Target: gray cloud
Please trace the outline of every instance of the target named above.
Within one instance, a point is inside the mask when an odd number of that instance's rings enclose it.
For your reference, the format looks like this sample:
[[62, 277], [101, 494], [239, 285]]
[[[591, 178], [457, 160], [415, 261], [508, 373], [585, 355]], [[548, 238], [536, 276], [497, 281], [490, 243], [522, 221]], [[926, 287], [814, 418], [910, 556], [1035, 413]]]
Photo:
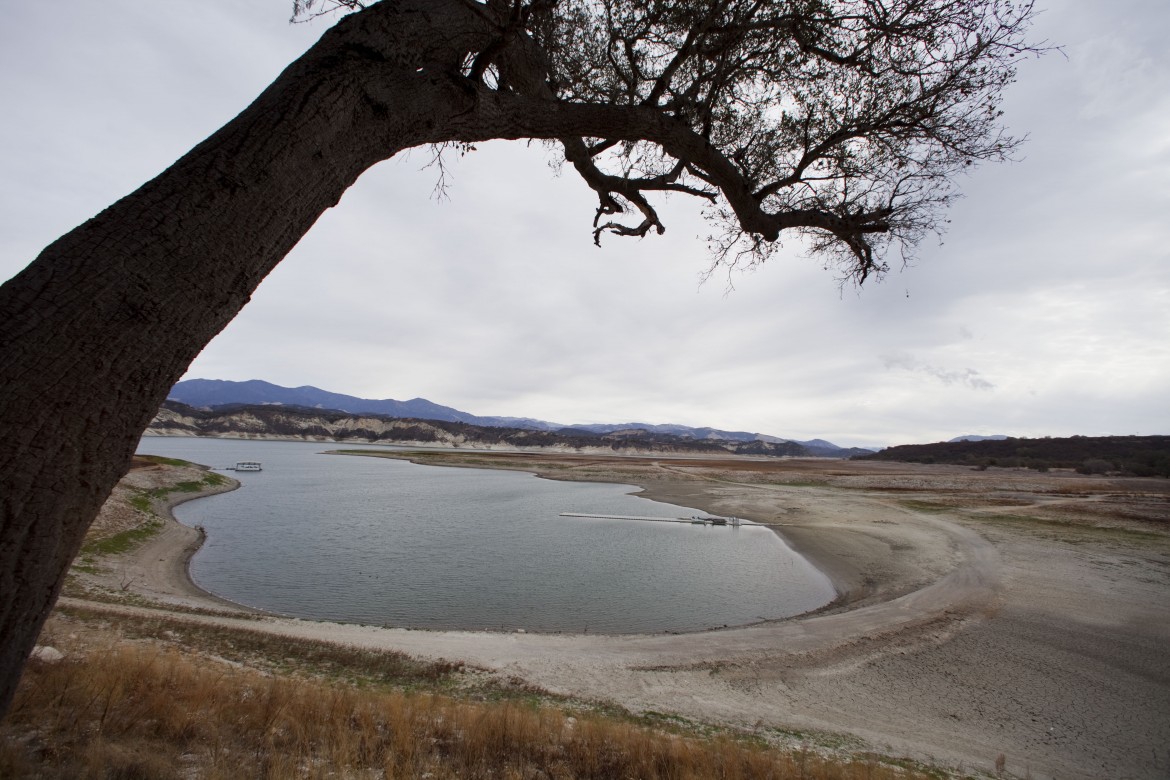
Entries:
[[[1159, 37], [1170, 21], [1164, 0], [1068, 0], [1037, 18], [1036, 36], [1064, 45], [1067, 53], [1025, 62], [1004, 106], [1013, 131], [1031, 136], [1017, 163], [979, 168], [964, 182], [944, 243], [925, 242], [914, 266], [860, 292], [844, 291], [791, 240], [772, 263], [733, 279], [735, 291], [725, 296], [723, 280], [696, 282], [707, 265], [697, 205], [675, 197], [662, 209], [668, 233], [640, 241], [589, 241], [595, 199], [569, 170], [557, 177], [539, 145], [492, 143], [454, 163], [449, 202], [436, 203], [425, 151], [389, 161], [366, 173], [267, 279], [244, 311], [195, 361], [188, 376], [274, 381], [379, 397], [425, 397], [477, 413], [541, 417], [566, 423], [636, 420], [704, 425], [868, 445], [944, 439], [971, 432], [1017, 434], [1170, 433], [1170, 234], [1170, 54]], [[0, 219], [0, 279], [13, 275], [49, 242], [147, 180], [241, 109], [328, 24], [288, 26], [288, 0], [210, 0], [189, 6], [124, 0], [15, 4], [0, 31]]]
[[933, 377], [945, 385], [962, 385], [975, 390], [991, 390], [996, 386], [982, 377], [977, 370], [971, 368], [959, 369], [946, 369], [931, 365], [918, 360], [906, 353], [894, 353], [881, 356], [885, 369], [900, 369]]

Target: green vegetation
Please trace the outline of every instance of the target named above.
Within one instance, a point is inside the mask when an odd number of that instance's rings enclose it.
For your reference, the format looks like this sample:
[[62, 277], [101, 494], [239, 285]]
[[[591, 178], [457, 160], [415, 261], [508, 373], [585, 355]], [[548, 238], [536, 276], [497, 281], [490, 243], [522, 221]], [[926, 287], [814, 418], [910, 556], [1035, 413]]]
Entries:
[[1055, 468], [1073, 469], [1082, 474], [1115, 474], [1144, 477], [1154, 476], [1170, 477], [1170, 436], [1137, 436], [1091, 437], [1076, 436], [1067, 438], [1009, 438], [1005, 440], [970, 441], [898, 446], [856, 459], [965, 465], [980, 469], [992, 467], [1009, 468], [1028, 468], [1044, 471]]
[[[152, 489], [132, 488], [133, 492], [126, 500], [129, 505], [146, 516], [143, 522], [132, 528], [104, 536], [90, 536], [83, 545], [75, 565], [80, 571], [96, 571], [97, 560], [100, 556], [121, 554], [130, 551], [160, 531], [165, 525], [156, 508], [158, 502], [175, 493], [191, 494], [228, 484], [227, 477], [208, 471], [200, 479], [181, 481], [171, 485]], [[164, 465], [178, 467], [189, 467], [194, 465], [182, 460], [152, 456], [137, 456]]]
[[202, 483], [208, 486], [220, 486], [227, 483], [227, 478], [223, 475], [212, 472], [208, 472], [203, 478]]
[[88, 563], [96, 556], [119, 554], [126, 552], [136, 547], [144, 541], [157, 533], [163, 526], [162, 520], [154, 519], [140, 526], [106, 537], [89, 541], [84, 544], [81, 553], [82, 558]]
[[178, 482], [170, 486], [151, 489], [139, 489], [136, 495], [130, 499], [132, 505], [144, 511], [153, 512], [152, 503], [156, 500], [165, 498], [172, 493], [196, 493], [208, 488], [221, 486], [227, 483], [227, 478], [221, 475], [209, 472], [199, 480], [194, 480]]
[[136, 496], [131, 498], [131, 502], [135, 507], [150, 511], [150, 503], [158, 499], [162, 499], [173, 493], [197, 493], [209, 487], [216, 487], [226, 483], [226, 478], [221, 475], [213, 473], [209, 473], [199, 480], [194, 480], [178, 482], [170, 486], [151, 489], [139, 489]]
[[152, 512], [153, 499], [145, 490], [140, 493], [129, 497], [129, 503], [137, 510], [148, 513]]
[[1150, 550], [1170, 548], [1170, 541], [1165, 532], [1109, 525], [1098, 525], [1075, 521], [1039, 516], [1032, 514], [1006, 513], [966, 513], [963, 518], [981, 524], [1010, 526], [1029, 533], [1034, 536], [1068, 544], [1084, 544], [1111, 541]]
[[155, 455], [135, 455], [136, 458], [157, 464], [181, 467], [193, 466], [194, 464], [184, 460]]

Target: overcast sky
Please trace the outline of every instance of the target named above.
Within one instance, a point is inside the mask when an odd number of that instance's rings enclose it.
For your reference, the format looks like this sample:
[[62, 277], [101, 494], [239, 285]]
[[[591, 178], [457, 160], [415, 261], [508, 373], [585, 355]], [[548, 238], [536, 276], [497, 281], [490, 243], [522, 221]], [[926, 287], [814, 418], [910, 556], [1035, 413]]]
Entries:
[[[935, 441], [963, 434], [1047, 435], [1170, 434], [1170, 46], [1170, 5], [1163, 0], [1045, 0], [1033, 37], [1062, 45], [1065, 52], [1024, 63], [1005, 104], [1009, 128], [1030, 138], [1016, 163], [982, 167], [964, 181], [945, 242], [926, 241], [916, 263], [858, 291], [839, 291], [833, 275], [800, 254], [797, 242], [756, 272], [699, 282], [708, 263], [697, 205], [676, 198], [663, 210], [667, 235], [640, 240], [611, 238], [596, 249], [589, 234], [596, 198], [570, 171], [558, 176], [541, 146], [494, 142], [455, 162], [447, 200], [432, 197], [436, 174], [424, 149], [369, 170], [261, 286], [249, 307], [194, 361], [187, 378], [256, 379], [378, 398], [425, 398], [477, 414], [529, 416], [564, 423], [639, 421], [699, 425], [864, 446]], [[289, 26], [290, 0], [60, 0], [28, 3], [0, 0], [0, 279], [14, 275], [48, 243], [153, 176], [237, 113], [326, 28], [328, 22]]]

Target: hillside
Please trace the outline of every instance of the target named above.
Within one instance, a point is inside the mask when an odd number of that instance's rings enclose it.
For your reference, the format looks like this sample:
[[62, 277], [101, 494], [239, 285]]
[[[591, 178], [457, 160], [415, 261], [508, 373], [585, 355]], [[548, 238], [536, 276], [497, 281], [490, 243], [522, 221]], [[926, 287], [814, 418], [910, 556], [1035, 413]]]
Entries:
[[172, 389], [167, 398], [192, 406], [212, 408], [231, 404], [258, 405], [272, 404], [306, 408], [334, 410], [354, 414], [372, 414], [397, 417], [471, 423], [481, 425], [511, 425], [515, 427], [547, 427], [543, 425], [524, 425], [512, 418], [480, 417], [421, 398], [402, 401], [391, 399], [367, 399], [323, 390], [309, 385], [293, 388], [284, 387], [260, 380], [237, 381], [198, 379], [180, 381]]
[[799, 451], [792, 448], [771, 448], [749, 443], [756, 442], [780, 445], [792, 443], [805, 447], [800, 453], [808, 456], [840, 458], [867, 452], [859, 449], [845, 449], [822, 439], [799, 441], [758, 433], [679, 425], [635, 422], [612, 424], [597, 423], [568, 425], [525, 417], [481, 416], [419, 398], [403, 401], [391, 399], [368, 399], [324, 390], [311, 386], [289, 388], [259, 380], [239, 381], [192, 379], [178, 382], [167, 398], [195, 408], [215, 409], [226, 406], [250, 406], [271, 405], [313, 410], [417, 420], [467, 423], [476, 426], [557, 432], [565, 436], [617, 435], [627, 439], [632, 431], [666, 435], [667, 440], [709, 440], [717, 442], [741, 442], [748, 445], [742, 452], [757, 454], [791, 454]]
[[981, 468], [994, 467], [1024, 467], [1042, 470], [1055, 468], [1072, 469], [1085, 474], [1119, 473], [1137, 476], [1155, 476], [1170, 477], [1170, 436], [1125, 436], [1093, 437], [1075, 436], [1067, 438], [1010, 438], [973, 441], [957, 441], [890, 447], [878, 453], [858, 457], [871, 460], [968, 465]]
[[[818, 457], [827, 455], [825, 450], [787, 441], [728, 441], [710, 438], [698, 439], [628, 427], [603, 433], [574, 428], [551, 431], [513, 427], [483, 426], [463, 422], [415, 419], [279, 405], [231, 405], [202, 410], [174, 401], [166, 401], [147, 430], [148, 434], [228, 437], [233, 438], [267, 438], [500, 449], [543, 449], [567, 452], [614, 452], [633, 454], [761, 455], [765, 456]], [[839, 458], [865, 451], [836, 449]]]

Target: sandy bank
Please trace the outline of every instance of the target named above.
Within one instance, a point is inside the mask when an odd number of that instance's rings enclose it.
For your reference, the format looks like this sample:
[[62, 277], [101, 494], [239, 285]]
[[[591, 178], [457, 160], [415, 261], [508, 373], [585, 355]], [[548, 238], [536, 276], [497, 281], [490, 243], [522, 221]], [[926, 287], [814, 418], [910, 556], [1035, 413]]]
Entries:
[[107, 503], [95, 523], [99, 530], [113, 531], [142, 520], [130, 505], [129, 497], [142, 491], [162, 492], [180, 483], [200, 483], [199, 490], [170, 492], [151, 498], [151, 510], [163, 523], [158, 531], [129, 552], [104, 557], [96, 572], [81, 573], [83, 583], [109, 592], [131, 594], [166, 605], [194, 608], [238, 610], [251, 613], [255, 611], [216, 596], [196, 585], [190, 575], [189, 563], [206, 538], [203, 529], [184, 525], [175, 520], [173, 509], [186, 502], [232, 491], [239, 488], [240, 482], [222, 475], [221, 484], [207, 484], [203, 481], [209, 470], [200, 465], [183, 466], [157, 466], [133, 469], [123, 480], [111, 501]]

